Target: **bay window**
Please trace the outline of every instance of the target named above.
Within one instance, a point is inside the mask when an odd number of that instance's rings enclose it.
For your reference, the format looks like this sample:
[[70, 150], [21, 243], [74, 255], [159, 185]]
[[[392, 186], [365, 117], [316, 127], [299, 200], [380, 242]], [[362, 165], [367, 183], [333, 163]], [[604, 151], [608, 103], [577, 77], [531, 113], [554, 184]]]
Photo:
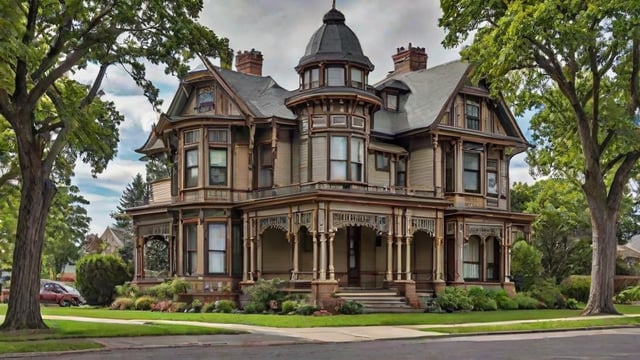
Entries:
[[360, 138], [344, 136], [332, 136], [330, 144], [330, 176], [331, 180], [344, 180], [363, 181], [364, 157], [364, 140]]
[[227, 149], [209, 148], [209, 185], [219, 186], [227, 184]]
[[357, 88], [363, 88], [363, 72], [361, 69], [352, 67], [351, 70], [351, 86]]
[[479, 193], [480, 191], [480, 153], [468, 152], [464, 152], [463, 165], [464, 166], [463, 173], [463, 181], [464, 191], [468, 192]]
[[327, 67], [326, 72], [326, 82], [327, 86], [345, 86], [344, 71], [344, 67], [338, 67], [332, 66], [334, 67]]
[[197, 257], [198, 259], [197, 250], [197, 223], [186, 223], [183, 227], [183, 245], [184, 253], [183, 270], [184, 274], [188, 275], [192, 275], [196, 273], [197, 269]]
[[185, 188], [196, 187], [198, 184], [199, 169], [198, 166], [198, 158], [199, 152], [197, 148], [185, 150], [185, 169], [184, 178]]
[[258, 149], [259, 151], [258, 159], [259, 163], [259, 167], [258, 188], [265, 188], [272, 187], [273, 181], [273, 155], [272, 148], [270, 142], [265, 144], [261, 144]]

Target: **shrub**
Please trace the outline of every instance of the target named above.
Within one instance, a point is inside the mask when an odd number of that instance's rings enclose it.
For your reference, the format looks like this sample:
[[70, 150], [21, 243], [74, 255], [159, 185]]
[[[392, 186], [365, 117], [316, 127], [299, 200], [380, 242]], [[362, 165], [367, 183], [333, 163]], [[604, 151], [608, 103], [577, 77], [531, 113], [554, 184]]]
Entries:
[[318, 310], [318, 308], [312, 305], [308, 304], [303, 304], [297, 307], [296, 314], [301, 315], [307, 316], [312, 315]]
[[173, 290], [170, 283], [163, 283], [147, 288], [143, 292], [144, 294], [160, 299], [173, 299]]
[[629, 304], [635, 301], [640, 301], [640, 286], [634, 286], [636, 287], [629, 288], [624, 290], [618, 294], [614, 296], [614, 302], [620, 304]]
[[125, 297], [136, 298], [143, 294], [142, 293], [140, 289], [137, 285], [126, 282], [126, 283], [122, 285], [118, 285], [115, 287], [117, 295], [120, 297]]
[[175, 312], [186, 312], [188, 309], [187, 303], [183, 302], [173, 302], [172, 306]]
[[119, 297], [111, 304], [110, 309], [115, 310], [130, 310], [134, 309], [134, 299], [130, 297]]
[[518, 302], [513, 298], [509, 297], [503, 298], [501, 297], [496, 299], [497, 305], [499, 309], [504, 310], [517, 310], [519, 307]]
[[569, 309], [578, 309], [578, 302], [577, 300], [573, 298], [570, 298], [566, 300], [566, 308]]
[[553, 309], [562, 309], [566, 307], [566, 300], [564, 296], [561, 292], [558, 286], [548, 279], [544, 281], [540, 281], [533, 286], [529, 292], [529, 295], [543, 303], [546, 308]]
[[185, 280], [177, 278], [175, 278], [169, 283], [171, 288], [172, 294], [177, 295], [175, 294], [187, 293], [190, 288], [190, 284]]
[[201, 312], [204, 313], [213, 313], [216, 307], [215, 301], [211, 303], [205, 303], [202, 307]]
[[298, 301], [292, 300], [286, 300], [282, 303], [281, 307], [281, 311], [283, 314], [287, 314], [294, 313], [297, 309], [299, 305]]
[[232, 313], [235, 308], [235, 304], [233, 301], [227, 300], [219, 300], [214, 303], [215, 307], [215, 312], [222, 313]]
[[203, 307], [203, 303], [198, 299], [193, 299], [190, 305], [189, 306], [189, 312], [200, 313]]
[[266, 308], [264, 304], [260, 303], [252, 302], [250, 302], [245, 305], [244, 310], [245, 312], [250, 314], [257, 313], [262, 313], [264, 312]]
[[269, 280], [259, 279], [254, 285], [247, 289], [247, 293], [249, 296], [251, 302], [256, 304], [256, 310], [262, 309], [262, 311], [256, 311], [258, 312], [262, 312], [266, 309], [270, 309], [273, 302], [280, 303], [284, 297], [284, 293], [280, 291], [278, 287], [280, 280], [278, 279]]
[[543, 269], [541, 260], [542, 258], [541, 253], [533, 246], [523, 240], [519, 240], [513, 246], [511, 252], [512, 265], [511, 266], [511, 273], [515, 282], [517, 290], [524, 291], [529, 290], [539, 276]]
[[540, 307], [540, 302], [537, 300], [529, 296], [522, 294], [518, 294], [514, 299], [518, 306], [518, 309], [536, 309]]
[[473, 310], [478, 311], [486, 311], [497, 310], [497, 302], [492, 297], [497, 296], [497, 292], [492, 292], [479, 287], [472, 287], [467, 290], [467, 294], [470, 300], [473, 305]]
[[436, 305], [438, 305], [441, 309], [445, 311], [450, 312], [461, 310], [466, 310], [464, 311], [472, 310], [473, 306], [472, 302], [464, 288], [446, 287], [438, 296], [435, 301]]
[[579, 301], [583, 302], [587, 302], [589, 297], [590, 288], [591, 282], [591, 276], [575, 275], [571, 275], [562, 281], [560, 285], [560, 289], [563, 295], [564, 295], [568, 298], [573, 298]]
[[336, 308], [336, 312], [342, 314], [349, 315], [362, 314], [363, 312], [363, 306], [361, 303], [354, 301], [346, 301]]
[[146, 296], [142, 296], [135, 300], [135, 308], [138, 310], [151, 310], [153, 305], [157, 303], [157, 300], [150, 296], [144, 295]]
[[131, 274], [127, 273], [127, 268], [125, 264], [119, 257], [111, 255], [94, 254], [83, 257], [76, 263], [76, 287], [90, 305], [99, 305], [104, 306], [112, 303], [115, 293], [115, 287], [122, 284], [131, 279]]

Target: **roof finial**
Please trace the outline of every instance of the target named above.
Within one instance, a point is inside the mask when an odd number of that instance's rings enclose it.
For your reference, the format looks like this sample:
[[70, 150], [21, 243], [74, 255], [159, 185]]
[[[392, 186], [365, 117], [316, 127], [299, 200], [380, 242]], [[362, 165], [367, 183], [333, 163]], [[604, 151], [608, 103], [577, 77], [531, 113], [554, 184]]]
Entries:
[[332, 9], [335, 9], [336, 7], [336, 0], [333, 0]]

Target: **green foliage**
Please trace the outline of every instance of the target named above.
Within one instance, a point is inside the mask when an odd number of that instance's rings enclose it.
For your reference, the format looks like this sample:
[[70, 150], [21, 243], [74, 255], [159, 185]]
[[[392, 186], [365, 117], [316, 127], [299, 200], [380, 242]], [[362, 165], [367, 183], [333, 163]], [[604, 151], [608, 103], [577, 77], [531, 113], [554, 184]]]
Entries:
[[622, 291], [614, 297], [614, 302], [620, 304], [630, 304], [631, 302], [635, 302], [640, 301], [640, 286], [635, 286]]
[[122, 284], [131, 279], [131, 274], [128, 273], [126, 266], [120, 258], [112, 255], [93, 254], [85, 256], [78, 261], [76, 265], [76, 287], [90, 305], [107, 305], [111, 303], [115, 294], [115, 287]]
[[115, 287], [116, 291], [116, 294], [120, 297], [127, 297], [134, 298], [139, 297], [142, 293], [142, 292], [138, 286], [129, 282], [126, 282], [126, 283], [122, 285], [118, 285]]
[[566, 300], [560, 289], [553, 281], [549, 280], [542, 280], [544, 281], [539, 281], [532, 287], [528, 293], [529, 295], [542, 303], [546, 308], [551, 309], [562, 309], [566, 307]]
[[284, 314], [289, 314], [294, 312], [298, 309], [299, 305], [298, 301], [292, 300], [286, 300], [282, 303], [281, 308], [281, 312]]
[[566, 301], [566, 305], [564, 306], [568, 309], [572, 309], [574, 310], [578, 309], [578, 300], [577, 300], [573, 298], [568, 298]]
[[201, 311], [203, 313], [212, 313], [216, 309], [216, 305], [215, 302], [210, 302], [212, 303], [205, 303], [202, 308]]
[[563, 295], [569, 298], [573, 298], [581, 302], [587, 302], [589, 295], [591, 283], [591, 278], [588, 276], [572, 275], [562, 281], [560, 285], [560, 289]]
[[463, 288], [451, 287], [447, 287], [440, 293], [439, 293], [435, 301], [436, 305], [437, 305], [443, 310], [447, 312], [459, 311], [461, 310], [465, 311], [469, 311], [473, 309], [473, 305], [472, 301], [468, 295], [467, 290]]
[[342, 303], [336, 308], [336, 312], [340, 314], [348, 315], [361, 314], [363, 313], [363, 306], [361, 303], [354, 301], [346, 301]]
[[182, 313], [187, 311], [188, 309], [188, 304], [185, 302], [174, 302], [173, 305], [175, 307], [175, 311], [177, 312], [181, 312]]
[[268, 308], [264, 304], [255, 302], [248, 302], [244, 307], [244, 311], [249, 314], [262, 313]]
[[255, 304], [250, 308], [260, 313], [267, 309], [270, 309], [270, 304], [275, 301], [275, 302], [279, 303], [284, 299], [285, 295], [278, 287], [281, 281], [278, 279], [267, 280], [259, 279], [255, 284], [246, 290], [250, 298], [249, 304], [245, 307], [245, 311], [248, 312], [247, 307], [251, 304]]
[[196, 298], [192, 300], [192, 301], [189, 305], [189, 310], [187, 311], [191, 312], [200, 313], [203, 307], [203, 303], [198, 299]]
[[135, 309], [138, 310], [151, 310], [152, 306], [156, 304], [158, 302], [156, 298], [146, 295], [140, 297], [135, 300]]
[[171, 290], [172, 291], [174, 295], [175, 294], [187, 293], [190, 288], [191, 288], [190, 284], [186, 280], [177, 278], [175, 278], [170, 282]]
[[635, 267], [630, 265], [622, 259], [617, 257], [616, 262], [615, 275], [637, 275], [636, 273], [636, 269]]
[[301, 315], [307, 316], [311, 315], [320, 309], [312, 305], [308, 304], [302, 304], [296, 309], [296, 314]]
[[220, 313], [231, 313], [233, 312], [235, 308], [235, 304], [233, 301], [229, 300], [219, 300], [214, 303], [215, 307], [215, 312]]
[[111, 304], [110, 309], [115, 310], [131, 310], [135, 309], [135, 301], [133, 298], [129, 297], [119, 297], [114, 300], [115, 301]]
[[540, 302], [530, 296], [523, 294], [517, 294], [514, 300], [515, 300], [518, 306], [518, 309], [525, 310], [537, 309], [540, 308]]
[[541, 254], [532, 246], [525, 241], [521, 240], [516, 242], [511, 249], [511, 272], [518, 290], [523, 291], [530, 289], [533, 284], [540, 275], [542, 270], [541, 259]]
[[504, 310], [517, 310], [519, 307], [517, 300], [508, 296], [504, 297], [499, 297], [495, 299], [496, 302], [499, 309]]
[[143, 293], [150, 296], [154, 297], [158, 299], [165, 300], [173, 299], [174, 295], [173, 289], [170, 283], [163, 282], [157, 285], [144, 289]]

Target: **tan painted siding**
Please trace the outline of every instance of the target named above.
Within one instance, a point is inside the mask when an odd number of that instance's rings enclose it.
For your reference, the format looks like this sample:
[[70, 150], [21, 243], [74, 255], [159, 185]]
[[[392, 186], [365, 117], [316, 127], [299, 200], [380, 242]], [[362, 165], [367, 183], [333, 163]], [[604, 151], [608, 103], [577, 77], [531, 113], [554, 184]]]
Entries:
[[233, 160], [234, 158], [233, 171], [233, 188], [240, 190], [247, 190], [250, 188], [249, 169], [249, 152], [248, 145], [235, 145]]
[[327, 139], [324, 135], [319, 137], [312, 137], [312, 181], [322, 181], [327, 179]]
[[290, 246], [287, 240], [284, 232], [272, 229], [266, 229], [262, 237], [262, 264], [264, 273], [269, 273], [284, 274], [288, 276], [291, 267], [290, 260]]
[[164, 179], [155, 182], [151, 184], [152, 190], [152, 202], [155, 204], [169, 202], [171, 202], [171, 179]]
[[300, 183], [300, 143], [299, 134], [295, 130], [291, 146], [291, 183], [296, 184]]
[[430, 191], [434, 189], [433, 150], [428, 139], [424, 138], [412, 140], [412, 150], [408, 166], [409, 176], [409, 182], [408, 186], [415, 189], [420, 190]]
[[291, 165], [292, 145], [290, 141], [290, 131], [281, 129], [278, 134], [277, 157], [274, 162], [274, 186], [285, 186], [290, 184], [291, 174]]
[[375, 153], [368, 153], [368, 183], [375, 186], [386, 187], [390, 185], [389, 183], [390, 175], [389, 171], [380, 171], [376, 170], [376, 157]]
[[299, 170], [300, 178], [299, 176], [300, 183], [305, 183], [309, 181], [308, 172], [309, 168], [308, 163], [308, 137], [300, 142], [299, 152], [300, 156]]

